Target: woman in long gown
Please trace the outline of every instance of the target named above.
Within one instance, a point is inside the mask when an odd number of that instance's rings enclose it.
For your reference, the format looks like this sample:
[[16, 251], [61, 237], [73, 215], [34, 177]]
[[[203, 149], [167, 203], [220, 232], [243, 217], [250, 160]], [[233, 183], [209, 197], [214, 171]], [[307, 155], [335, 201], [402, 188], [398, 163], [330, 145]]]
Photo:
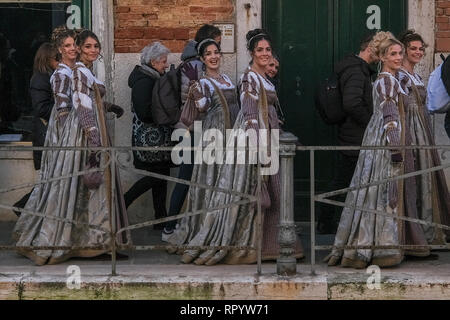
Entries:
[[[239, 111], [236, 89], [230, 78], [226, 74], [220, 73], [220, 64], [222, 56], [219, 45], [215, 40], [207, 38], [197, 45], [197, 50], [205, 69], [203, 76], [197, 81], [191, 80], [188, 97], [184, 107], [185, 109], [176, 127], [188, 130], [192, 129], [195, 121], [201, 120], [203, 133], [210, 129], [216, 130], [225, 138], [226, 130], [232, 129]], [[198, 215], [181, 219], [178, 228], [168, 238], [168, 242], [180, 245], [188, 243], [194, 239], [203, 236], [199, 231], [206, 215]], [[215, 185], [222, 164], [216, 161], [209, 163], [203, 162], [194, 165], [191, 181], [208, 185]], [[211, 199], [212, 191], [208, 189], [193, 186], [189, 187], [188, 211], [206, 209]], [[211, 142], [207, 140], [200, 142], [203, 150]], [[188, 67], [185, 72], [188, 76], [195, 71]], [[182, 259], [187, 263], [189, 259]]]
[[[402, 221], [387, 216], [377, 215], [356, 208], [345, 207], [342, 213], [334, 243], [335, 248], [325, 259], [329, 265], [336, 265], [341, 261], [341, 266], [346, 267], [365, 268], [369, 263], [380, 266], [391, 266], [399, 264], [403, 258], [404, 252], [400, 249], [343, 249], [338, 247], [346, 245], [399, 245], [404, 244], [404, 225]], [[395, 75], [401, 67], [403, 56], [403, 45], [389, 32], [378, 32], [370, 45], [374, 54], [379, 57], [383, 63], [383, 69], [373, 86], [374, 112], [365, 132], [362, 146], [380, 146], [393, 147], [404, 144], [405, 130], [404, 110], [402, 101], [406, 95]], [[366, 184], [402, 174], [404, 153], [399, 150], [391, 149], [381, 149], [377, 150], [361, 150], [350, 187]], [[398, 180], [364, 188], [359, 188], [347, 194], [346, 204], [369, 209], [387, 212], [394, 215], [402, 216], [404, 211], [404, 199], [402, 181]]]
[[[399, 72], [399, 79], [403, 89], [408, 95], [405, 100], [405, 117], [407, 130], [406, 135], [406, 145], [431, 146], [435, 145], [430, 118], [425, 105], [426, 97], [426, 88], [420, 76], [414, 72], [414, 68], [423, 58], [426, 45], [421, 36], [412, 30], [407, 30], [399, 39], [405, 47], [405, 53], [402, 67]], [[444, 172], [440, 170], [410, 178], [416, 187], [414, 191], [405, 189], [405, 193], [414, 193], [416, 201], [410, 205], [416, 207], [418, 212], [417, 218], [430, 222], [441, 224], [450, 225], [450, 198]], [[412, 154], [411, 161], [405, 161], [405, 173], [427, 169], [441, 165], [438, 150], [419, 150], [415, 149], [408, 151]], [[424, 244], [445, 244], [445, 230], [420, 224], [425, 236]], [[407, 236], [407, 240], [412, 237]], [[450, 235], [448, 231], [446, 236]]]
[[[55, 178], [59, 180], [37, 184], [25, 207], [26, 210], [38, 212], [44, 216], [35, 216], [23, 213], [17, 222], [13, 235], [18, 246], [108, 246], [110, 242], [112, 206], [111, 195], [112, 181], [109, 167], [102, 167], [106, 160], [105, 154], [97, 155], [91, 151], [52, 150], [43, 152], [40, 176], [40, 181]], [[100, 96], [102, 85], [81, 62], [75, 64], [78, 50], [80, 60], [90, 67], [100, 53], [100, 45], [96, 36], [87, 30], [78, 35], [76, 48], [74, 34], [70, 31], [63, 31], [56, 42], [62, 55], [62, 62], [51, 78], [52, 87], [55, 95], [55, 103], [50, 120], [44, 146], [97, 147], [109, 145], [103, 106]], [[29, 250], [21, 249], [17, 251], [40, 265], [60, 263], [72, 257], [91, 257], [106, 253], [110, 250], [104, 249], [60, 250]], [[117, 220], [117, 228], [127, 225], [127, 218], [118, 175], [116, 172], [115, 216]], [[81, 171], [100, 167], [100, 172], [89, 173], [84, 176], [77, 175]], [[120, 243], [125, 243], [129, 238], [129, 234], [122, 234], [118, 237]], [[109, 110], [120, 113], [120, 108], [109, 105]], [[64, 219], [63, 221], [52, 219], [54, 217]], [[58, 179], [63, 176], [70, 177]]]
[[[237, 116], [233, 129], [240, 130], [254, 129], [257, 133], [260, 129], [279, 129], [279, 123], [274, 105], [276, 98], [275, 86], [265, 77], [265, 67], [271, 56], [271, 50], [270, 39], [262, 29], [254, 29], [247, 34], [248, 48], [252, 56], [253, 60], [250, 66], [241, 77], [239, 86], [240, 92], [241, 111]], [[203, 216], [197, 230], [192, 238], [184, 243], [190, 246], [206, 245], [211, 246], [246, 246], [257, 247], [257, 212], [255, 204], [245, 204], [209, 212]], [[280, 206], [280, 188], [279, 173], [263, 178], [262, 196], [263, 218], [263, 241], [262, 256], [263, 260], [274, 260], [279, 256], [278, 230]], [[231, 164], [224, 160], [225, 164], [221, 166], [213, 186], [232, 191], [255, 195], [257, 190], [258, 173], [256, 164], [235, 162]], [[208, 250], [185, 250], [181, 261], [188, 263], [211, 265], [218, 263], [235, 264], [255, 263], [257, 259], [256, 251], [249, 249], [212, 249]], [[242, 196], [227, 194], [214, 190], [208, 198], [205, 208], [212, 208], [222, 205], [243, 200]], [[303, 257], [301, 245], [297, 238], [294, 257], [299, 258]], [[234, 142], [230, 138], [227, 143], [227, 154]]]

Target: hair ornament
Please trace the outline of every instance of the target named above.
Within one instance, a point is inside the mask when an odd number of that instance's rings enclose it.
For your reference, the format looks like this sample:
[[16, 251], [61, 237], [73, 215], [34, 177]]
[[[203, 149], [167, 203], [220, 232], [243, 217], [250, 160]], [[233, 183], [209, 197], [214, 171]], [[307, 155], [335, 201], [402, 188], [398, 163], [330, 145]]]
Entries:
[[208, 42], [212, 42], [216, 44], [218, 46], [217, 42], [214, 39], [208, 38], [203, 40], [198, 44], [197, 49], [197, 54], [200, 55], [200, 52], [202, 45]]

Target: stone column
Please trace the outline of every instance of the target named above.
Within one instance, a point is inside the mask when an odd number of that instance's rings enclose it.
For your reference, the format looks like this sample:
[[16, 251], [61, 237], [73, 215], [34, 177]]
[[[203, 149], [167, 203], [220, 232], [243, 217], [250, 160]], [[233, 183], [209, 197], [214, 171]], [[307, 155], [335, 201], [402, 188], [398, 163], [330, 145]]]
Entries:
[[296, 239], [294, 219], [294, 157], [296, 154], [296, 143], [298, 138], [291, 133], [287, 132], [283, 132], [280, 136], [280, 169], [281, 191], [281, 200], [280, 217], [279, 232], [280, 254], [277, 260], [277, 274], [282, 275], [296, 275], [296, 260], [293, 256], [295, 243]]

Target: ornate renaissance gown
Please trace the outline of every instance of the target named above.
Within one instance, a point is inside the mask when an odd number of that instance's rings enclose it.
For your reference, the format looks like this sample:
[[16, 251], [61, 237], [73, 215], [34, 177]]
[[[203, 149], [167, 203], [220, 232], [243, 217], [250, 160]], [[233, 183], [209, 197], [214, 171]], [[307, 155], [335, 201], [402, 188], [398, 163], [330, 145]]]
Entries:
[[[347, 207], [350, 205], [362, 208], [386, 212], [390, 214], [402, 216], [405, 210], [405, 199], [401, 180], [381, 184], [349, 191], [346, 198], [346, 206], [343, 210], [334, 243], [337, 248], [346, 245], [376, 245], [383, 246], [404, 244], [404, 223], [400, 220], [387, 216], [377, 215], [358, 209]], [[391, 147], [404, 144], [405, 138], [405, 125], [403, 105], [405, 94], [398, 80], [391, 73], [381, 72], [373, 87], [374, 107], [373, 114], [364, 135], [362, 146], [382, 146]], [[403, 174], [403, 165], [391, 162], [391, 149], [379, 149], [377, 150], [361, 150], [350, 187], [356, 187], [388, 178]], [[337, 265], [341, 260], [341, 266], [363, 268], [370, 263], [380, 266], [390, 266], [398, 264], [402, 261], [404, 253], [402, 249], [350, 249], [334, 248], [330, 254], [325, 259], [329, 265]]]
[[[103, 182], [97, 189], [88, 190], [79, 172], [88, 169], [87, 158], [90, 151], [78, 150], [47, 150], [43, 152], [39, 181], [32, 193], [25, 207], [26, 210], [37, 212], [44, 216], [36, 216], [23, 213], [17, 222], [13, 234], [17, 246], [106, 246], [110, 244], [112, 205], [112, 183], [110, 166], [105, 166], [108, 157], [102, 153], [100, 159]], [[44, 146], [73, 147], [87, 147], [86, 129], [96, 127], [100, 133], [101, 146], [110, 146], [110, 141], [107, 132], [104, 107], [101, 96], [105, 94], [105, 86], [81, 63], [77, 63], [73, 70], [61, 63], [50, 80], [55, 97], [55, 105], [52, 111]], [[60, 263], [72, 257], [93, 257], [109, 251], [108, 249], [56, 250], [37, 250], [21, 249], [17, 251], [29, 258], [39, 265]], [[116, 170], [115, 189], [116, 193], [114, 207], [117, 230], [128, 224], [118, 173]], [[118, 237], [119, 243], [125, 243], [130, 239], [128, 233], [121, 233]], [[61, 218], [66, 220], [56, 220], [51, 217]], [[53, 181], [44, 181], [49, 179], [56, 179]], [[77, 225], [72, 222], [81, 223]]]
[[[429, 115], [425, 106], [426, 96], [426, 88], [420, 76], [416, 73], [412, 74], [402, 68], [399, 72], [399, 79], [403, 89], [407, 95], [405, 102], [405, 112], [406, 128], [408, 128], [406, 145], [431, 146], [435, 145], [433, 134], [431, 127], [431, 120]], [[447, 225], [450, 225], [450, 198], [445, 176], [443, 171], [439, 170], [411, 178], [416, 186], [415, 190], [416, 200], [412, 205], [416, 206], [418, 211], [417, 218], [430, 222]], [[412, 161], [405, 163], [405, 173], [427, 169], [441, 165], [438, 150], [415, 149], [410, 151], [412, 154]], [[445, 244], [445, 230], [425, 225], [420, 225], [424, 232], [427, 244]], [[450, 235], [448, 231], [446, 235]]]
[[[173, 244], [195, 246], [246, 246], [257, 247], [257, 208], [255, 203], [232, 206], [225, 209], [211, 211], [199, 217], [192, 227], [184, 220], [175, 232], [175, 241], [169, 241]], [[257, 130], [261, 128], [278, 129], [278, 120], [274, 104], [277, 99], [274, 86], [270, 82], [248, 69], [241, 78], [240, 85], [240, 92], [241, 110], [237, 115], [233, 128], [235, 132], [240, 129], [242, 133], [250, 127]], [[278, 230], [280, 207], [280, 188], [279, 173], [263, 178], [263, 189], [266, 191], [262, 193], [263, 236], [262, 259], [267, 260], [277, 259], [279, 253], [278, 236]], [[204, 165], [199, 166], [211, 171], [210, 185], [227, 190], [254, 195], [256, 194], [258, 178], [257, 165], [252, 163], [229, 162], [224, 159], [223, 164], [218, 166], [213, 164], [214, 170]], [[189, 263], [212, 265], [220, 262], [227, 264], [237, 264], [256, 263], [258, 254], [253, 249], [233, 249], [187, 250], [183, 252], [182, 262]], [[217, 191], [202, 191], [207, 195], [195, 194], [198, 188], [191, 188], [189, 203], [191, 208], [212, 208], [222, 205], [230, 204], [245, 199], [241, 196]], [[295, 258], [303, 257], [301, 245], [298, 238], [296, 243]], [[228, 156], [228, 152], [236, 145], [232, 139], [226, 139], [227, 149], [224, 158]], [[193, 179], [198, 179], [199, 171], [194, 170]], [[219, 108], [215, 113], [220, 120], [222, 112]], [[268, 103], [260, 103], [262, 94], [266, 95], [264, 100]], [[227, 127], [217, 123], [218, 128]], [[225, 90], [221, 89], [226, 97]]]

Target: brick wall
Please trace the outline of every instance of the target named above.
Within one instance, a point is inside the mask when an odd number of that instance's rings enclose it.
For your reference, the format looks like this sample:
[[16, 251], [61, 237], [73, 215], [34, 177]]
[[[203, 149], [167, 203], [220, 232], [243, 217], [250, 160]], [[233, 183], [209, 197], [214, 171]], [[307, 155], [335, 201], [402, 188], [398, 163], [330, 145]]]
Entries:
[[450, 52], [450, 0], [436, 0], [436, 35], [435, 52]]
[[153, 41], [159, 40], [173, 52], [182, 52], [187, 40], [194, 38], [196, 30], [204, 23], [223, 22], [234, 22], [234, 0], [114, 0], [114, 9], [115, 29], [114, 42], [115, 52], [120, 53], [135, 53], [140, 52], [143, 47]]

